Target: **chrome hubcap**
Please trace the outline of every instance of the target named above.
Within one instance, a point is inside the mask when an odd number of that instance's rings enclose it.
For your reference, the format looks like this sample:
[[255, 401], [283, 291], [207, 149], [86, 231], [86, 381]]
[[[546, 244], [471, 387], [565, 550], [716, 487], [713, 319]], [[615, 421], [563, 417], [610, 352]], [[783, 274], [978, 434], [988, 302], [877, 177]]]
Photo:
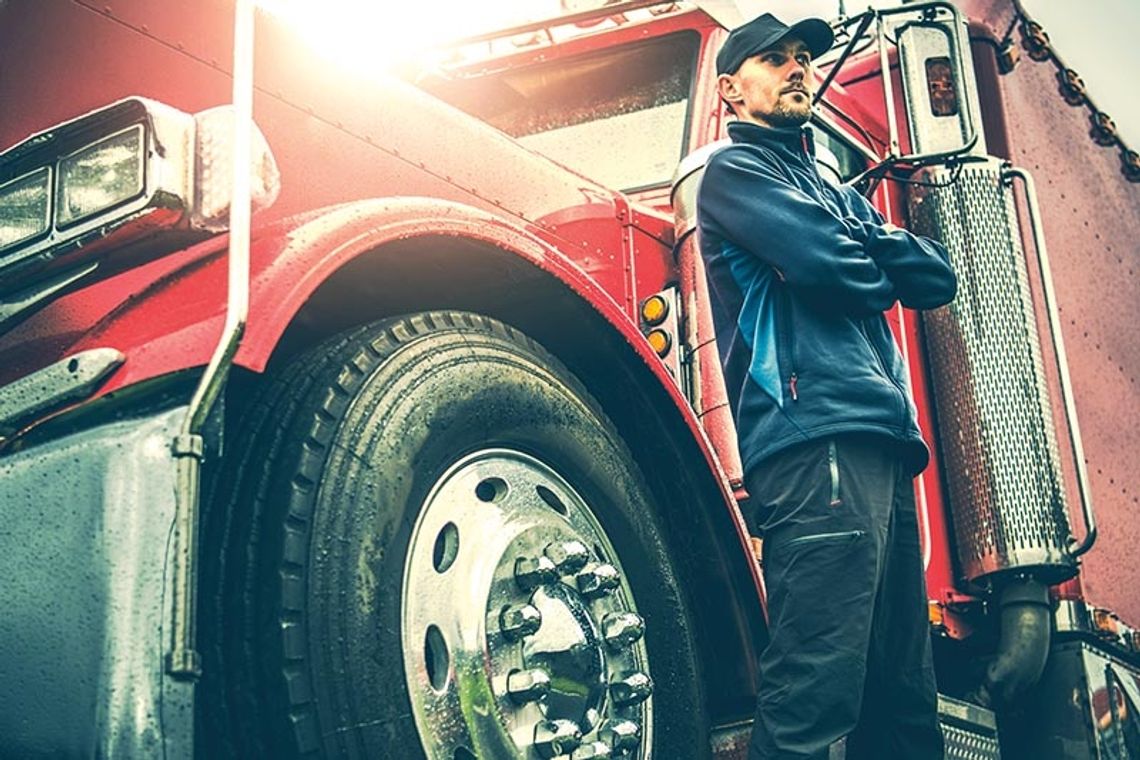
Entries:
[[481, 757], [552, 758], [645, 758], [651, 754], [652, 685], [641, 620], [616, 552], [584, 499], [543, 462], [519, 452], [497, 449], [474, 453], [454, 465], [433, 487], [413, 530], [404, 572], [402, 624], [404, 668], [417, 729], [429, 759], [451, 760]]
[[606, 690], [605, 663], [598, 641], [599, 637], [582, 599], [568, 587], [559, 583], [552, 583], [535, 591], [530, 602], [542, 613], [542, 626], [523, 643], [523, 665], [549, 674], [553, 687], [539, 706], [547, 719], [563, 719], [573, 721], [584, 731], [592, 730], [597, 724]]

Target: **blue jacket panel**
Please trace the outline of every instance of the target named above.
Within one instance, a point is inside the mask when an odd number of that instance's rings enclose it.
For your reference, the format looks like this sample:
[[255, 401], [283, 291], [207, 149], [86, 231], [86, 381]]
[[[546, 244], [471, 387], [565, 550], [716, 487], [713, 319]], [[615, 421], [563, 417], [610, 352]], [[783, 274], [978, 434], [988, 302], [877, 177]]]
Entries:
[[720, 355], [738, 430], [745, 474], [767, 457], [795, 443], [845, 432], [875, 432], [898, 441], [914, 473], [924, 468], [929, 455], [919, 433], [904, 364], [882, 313], [897, 301], [910, 308], [929, 309], [950, 302], [956, 293], [956, 280], [943, 245], [902, 230], [884, 228], [884, 219], [857, 190], [824, 182], [816, 170], [811, 132], [799, 129], [772, 129], [737, 121], [728, 127], [733, 144], [715, 153], [708, 162], [698, 195], [699, 231]]

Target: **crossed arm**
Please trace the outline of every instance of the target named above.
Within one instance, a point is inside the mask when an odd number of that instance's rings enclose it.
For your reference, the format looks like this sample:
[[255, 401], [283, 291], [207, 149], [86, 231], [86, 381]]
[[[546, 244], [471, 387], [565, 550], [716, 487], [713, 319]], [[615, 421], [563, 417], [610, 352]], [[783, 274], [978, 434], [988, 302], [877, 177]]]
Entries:
[[897, 300], [911, 308], [928, 309], [950, 302], [956, 291], [956, 279], [949, 264], [947, 252], [941, 244], [885, 223], [882, 216], [854, 190], [840, 190], [844, 204], [833, 209], [791, 184], [778, 170], [740, 151], [726, 151], [709, 164], [702, 185], [702, 213], [720, 234], [748, 250], [770, 265], [789, 286], [820, 307], [860, 316], [883, 312]]

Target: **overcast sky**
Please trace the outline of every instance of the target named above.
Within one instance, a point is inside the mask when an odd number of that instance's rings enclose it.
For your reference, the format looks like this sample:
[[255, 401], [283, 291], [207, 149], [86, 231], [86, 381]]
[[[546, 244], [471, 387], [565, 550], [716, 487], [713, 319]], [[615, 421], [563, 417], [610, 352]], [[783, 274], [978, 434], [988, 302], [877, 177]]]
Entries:
[[1081, 2], [1066, 0], [1025, 0], [1026, 10], [1044, 27], [1062, 60], [1081, 75], [1087, 85], [1090, 97], [1099, 108], [1113, 117], [1124, 139], [1132, 150], [1140, 150], [1140, 101], [1137, 97], [1140, 74], [1140, 3], [1135, 0], [1085, 0]]

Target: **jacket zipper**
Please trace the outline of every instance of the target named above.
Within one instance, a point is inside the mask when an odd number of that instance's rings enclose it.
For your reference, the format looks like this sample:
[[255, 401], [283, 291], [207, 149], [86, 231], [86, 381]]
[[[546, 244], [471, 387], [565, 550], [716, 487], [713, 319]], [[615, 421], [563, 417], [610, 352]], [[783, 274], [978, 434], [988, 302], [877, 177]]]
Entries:
[[783, 316], [781, 328], [785, 335], [784, 345], [787, 354], [789, 374], [787, 380], [787, 384], [790, 397], [793, 402], [797, 402], [799, 397], [798, 388], [798, 378], [794, 345], [795, 332], [792, 306], [789, 302], [789, 294], [785, 291], [781, 293], [782, 316]]
[[819, 192], [822, 199], [826, 199], [828, 195], [824, 187], [822, 178], [820, 177], [816, 163], [810, 148], [808, 134], [804, 132], [801, 139], [803, 150], [803, 157], [809, 178], [814, 179], [814, 184]]

